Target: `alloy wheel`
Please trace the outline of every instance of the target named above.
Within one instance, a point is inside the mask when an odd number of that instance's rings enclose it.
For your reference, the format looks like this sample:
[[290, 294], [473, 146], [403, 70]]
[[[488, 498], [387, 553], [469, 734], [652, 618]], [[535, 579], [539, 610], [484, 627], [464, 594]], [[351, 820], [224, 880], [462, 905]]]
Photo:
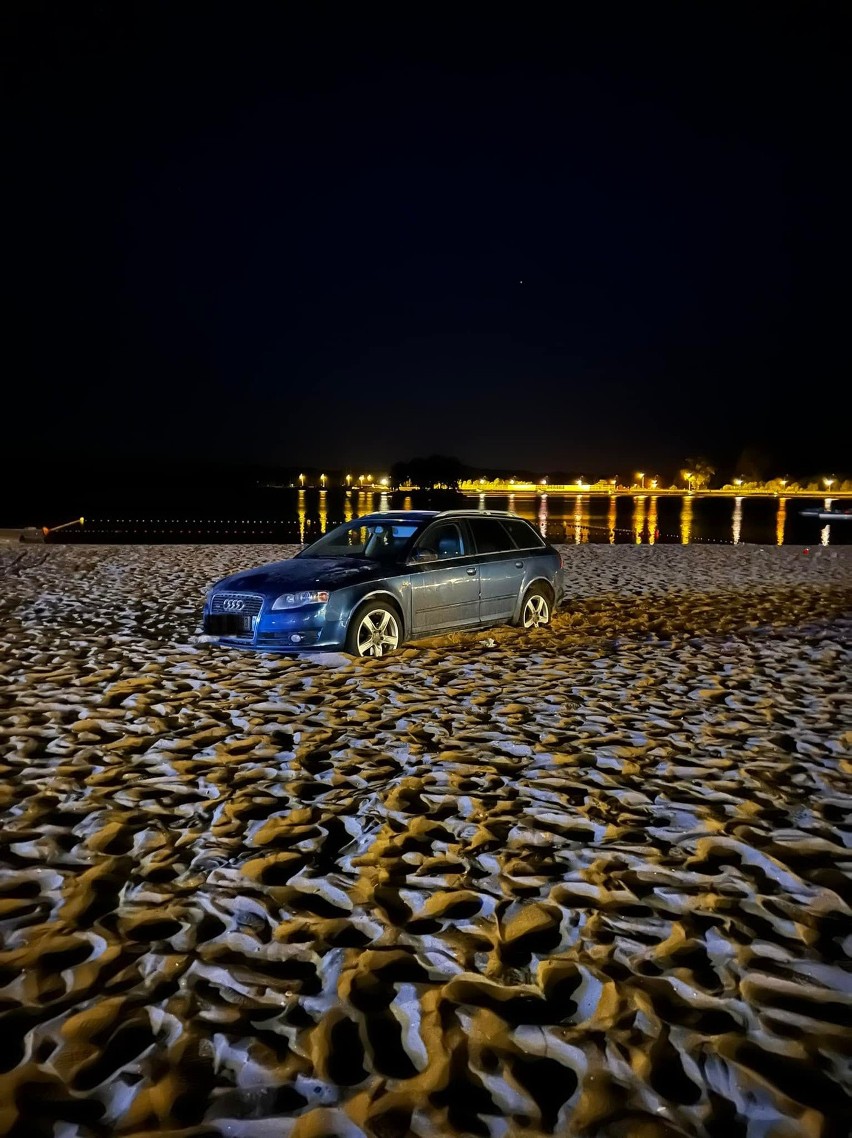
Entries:
[[358, 656], [381, 656], [398, 648], [400, 638], [398, 622], [391, 612], [383, 608], [378, 608], [365, 613], [359, 622], [356, 635], [356, 647]]
[[524, 628], [533, 628], [549, 624], [550, 610], [547, 599], [540, 593], [533, 593], [525, 601], [522, 617], [522, 623]]

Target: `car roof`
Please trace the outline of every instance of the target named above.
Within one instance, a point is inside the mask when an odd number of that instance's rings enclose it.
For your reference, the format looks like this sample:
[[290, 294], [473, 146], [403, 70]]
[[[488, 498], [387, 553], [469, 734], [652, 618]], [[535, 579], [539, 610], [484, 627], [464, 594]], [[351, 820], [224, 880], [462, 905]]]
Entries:
[[518, 515], [510, 511], [487, 509], [455, 509], [453, 510], [443, 511], [440, 516], [453, 516], [470, 517], [489, 516], [509, 518], [516, 518], [519, 520], [524, 520]]
[[359, 520], [366, 521], [393, 521], [423, 522], [438, 518], [461, 518], [486, 517], [511, 518], [523, 521], [527, 520], [510, 511], [497, 510], [465, 509], [461, 508], [441, 511], [431, 510], [401, 510], [379, 511], [362, 516]]
[[376, 511], [352, 520], [367, 521], [404, 521], [418, 523], [438, 516], [439, 512], [431, 510], [392, 510], [388, 511]]

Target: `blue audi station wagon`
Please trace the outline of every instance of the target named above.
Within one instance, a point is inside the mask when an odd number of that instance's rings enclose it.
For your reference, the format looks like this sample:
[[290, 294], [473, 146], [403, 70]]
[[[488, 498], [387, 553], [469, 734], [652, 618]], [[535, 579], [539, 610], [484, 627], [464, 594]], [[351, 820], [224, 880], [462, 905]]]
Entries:
[[333, 529], [293, 557], [234, 574], [214, 584], [207, 594], [203, 612], [203, 631], [225, 645], [264, 651], [295, 652], [341, 650], [357, 656], [383, 656], [407, 641], [459, 629], [475, 629], [507, 623], [531, 629], [548, 624], [564, 593], [562, 557], [529, 522], [509, 512], [461, 510], [444, 511], [406, 510], [367, 514]]

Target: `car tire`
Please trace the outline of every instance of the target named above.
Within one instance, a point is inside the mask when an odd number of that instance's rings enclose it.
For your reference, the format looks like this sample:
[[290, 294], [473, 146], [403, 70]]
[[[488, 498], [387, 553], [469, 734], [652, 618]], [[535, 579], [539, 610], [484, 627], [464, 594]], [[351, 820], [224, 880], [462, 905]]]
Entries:
[[365, 603], [353, 614], [347, 630], [346, 651], [353, 656], [382, 656], [394, 651], [402, 641], [402, 624], [398, 611], [388, 602], [371, 601]]
[[519, 618], [517, 622], [518, 626], [528, 629], [545, 626], [550, 623], [552, 612], [552, 601], [550, 596], [543, 586], [533, 585], [528, 590], [524, 597]]

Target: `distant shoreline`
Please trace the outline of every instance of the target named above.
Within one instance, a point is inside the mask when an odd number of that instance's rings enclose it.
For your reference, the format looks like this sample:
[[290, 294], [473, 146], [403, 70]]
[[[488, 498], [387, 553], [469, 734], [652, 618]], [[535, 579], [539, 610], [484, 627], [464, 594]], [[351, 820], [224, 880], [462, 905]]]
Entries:
[[[205, 503], [157, 493], [152, 499], [105, 502], [58, 496], [37, 505], [19, 502], [17, 511], [0, 526], [0, 545], [22, 541], [41, 545], [40, 530], [51, 529], [50, 544], [232, 544], [246, 541], [253, 544], [308, 543], [348, 518], [386, 509], [507, 508], [542, 524], [547, 537], [558, 542], [593, 528], [592, 540], [602, 540], [598, 531], [637, 537], [644, 528], [661, 543], [680, 538], [675, 531], [694, 532], [694, 540], [730, 540], [733, 534], [738, 544], [763, 544], [772, 523], [784, 537], [778, 544], [809, 544], [818, 539], [797, 518], [805, 504], [821, 510], [826, 502], [845, 503], [852, 500], [852, 491], [823, 494], [801, 491], [785, 493], [750, 490], [736, 493], [727, 489], [689, 492], [681, 489], [587, 490], [572, 492], [553, 486], [502, 493], [489, 488], [477, 494], [467, 493], [332, 489], [259, 488], [257, 495], [219, 497], [213, 492]], [[723, 523], [714, 505], [734, 513]], [[771, 523], [760, 515], [767, 510], [774, 511]], [[78, 527], [76, 515], [85, 516], [85, 526]], [[837, 541], [846, 542], [846, 535], [837, 533]]]

